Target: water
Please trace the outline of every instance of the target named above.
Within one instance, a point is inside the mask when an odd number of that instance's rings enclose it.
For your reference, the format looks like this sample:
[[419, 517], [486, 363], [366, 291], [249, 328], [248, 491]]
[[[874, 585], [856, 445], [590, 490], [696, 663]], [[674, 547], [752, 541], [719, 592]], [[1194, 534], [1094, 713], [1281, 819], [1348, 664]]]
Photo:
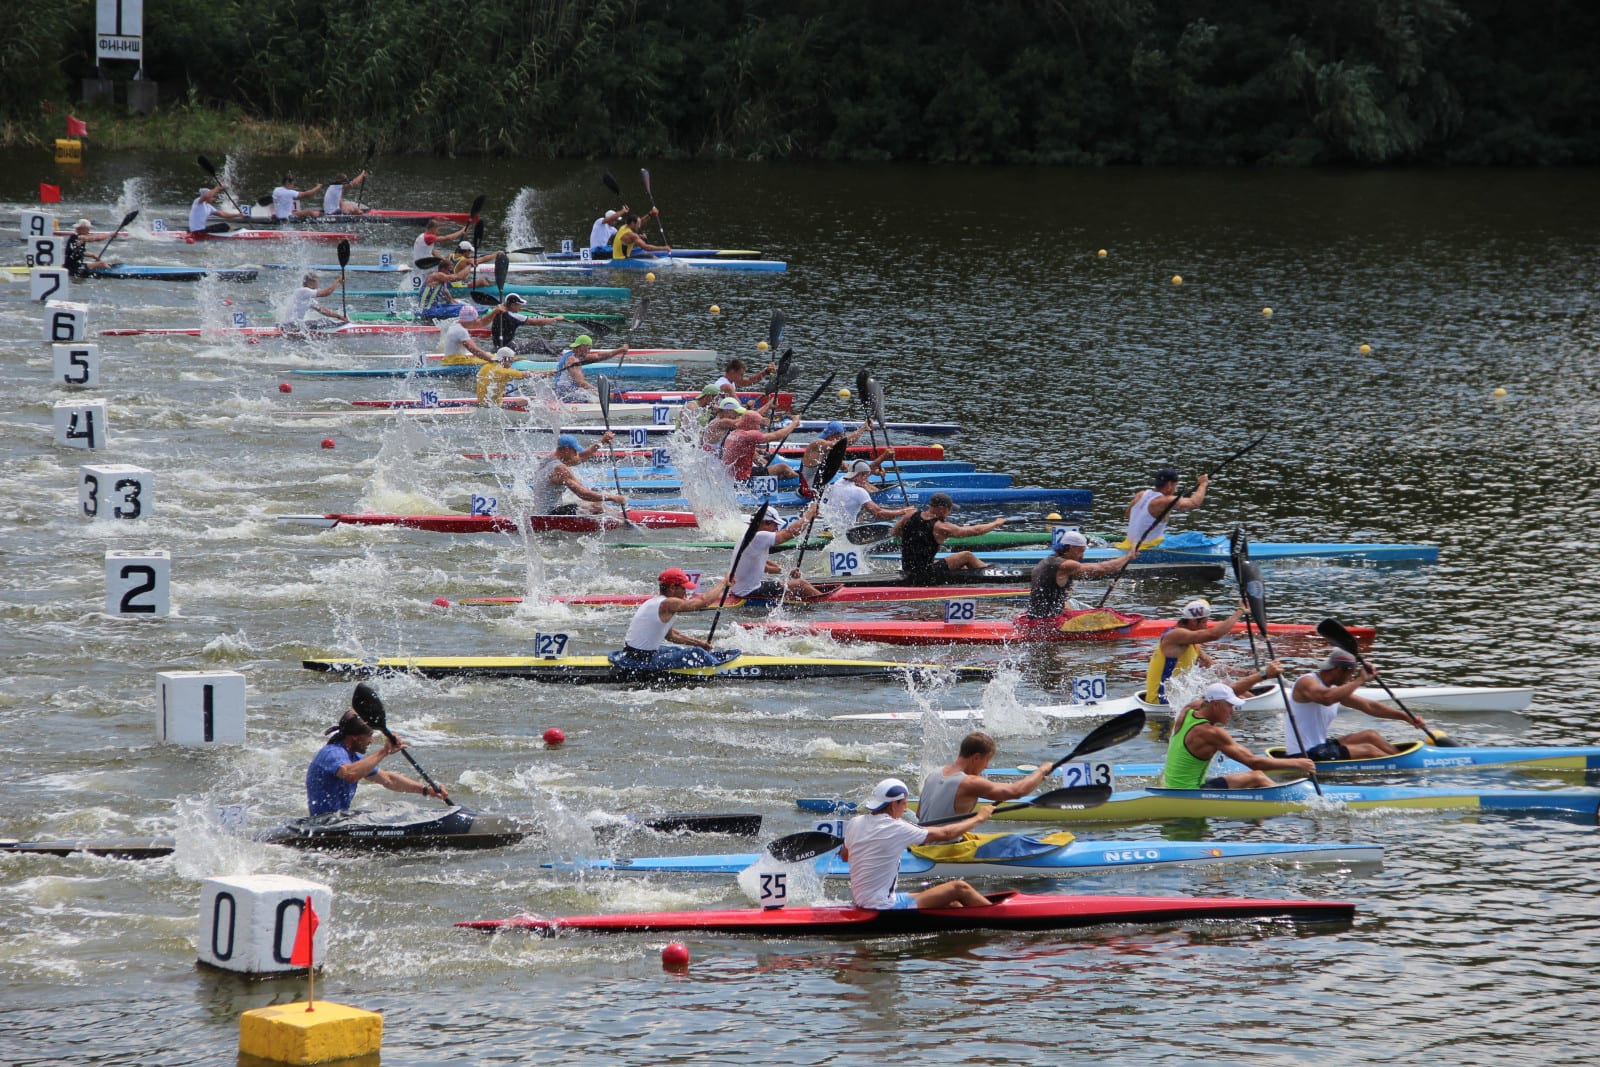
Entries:
[[[158, 338], [108, 339], [102, 347], [112, 446], [92, 458], [51, 446], [48, 353], [20, 284], [0, 299], [7, 488], [0, 768], [12, 789], [4, 833], [17, 838], [177, 834], [172, 860], [0, 859], [9, 905], [0, 921], [0, 1057], [15, 1063], [231, 1063], [240, 1010], [302, 996], [301, 981], [246, 982], [193, 968], [200, 878], [249, 872], [301, 874], [334, 887], [323, 995], [386, 1013], [385, 1064], [646, 1061], [868, 1063], [895, 1043], [910, 1060], [963, 1055], [998, 1061], [1389, 1063], [1397, 1050], [1463, 1064], [1575, 1062], [1594, 1025], [1594, 829], [1560, 822], [1398, 813], [1312, 816], [1208, 827], [1225, 839], [1377, 841], [1388, 848], [1382, 869], [1240, 867], [1070, 878], [1038, 890], [1335, 897], [1358, 903], [1357, 922], [1342, 931], [1231, 924], [837, 942], [695, 939], [686, 977], [660, 970], [661, 937], [488, 939], [451, 928], [456, 919], [737, 904], [732, 880], [628, 880], [541, 870], [558, 856], [734, 850], [742, 841], [595, 840], [589, 823], [624, 811], [759, 810], [771, 836], [809, 827], [793, 796], [862, 796], [876, 779], [944, 762], [956, 729], [826, 721], [834, 713], [979, 703], [1000, 710], [1001, 763], [1049, 759], [1057, 733], [1016, 707], [1061, 700], [1073, 674], [1104, 669], [1116, 694], [1140, 683], [1146, 650], [1112, 645], [976, 651], [962, 658], [1010, 663], [1000, 682], [927, 693], [848, 682], [649, 693], [400, 678], [381, 683], [391, 722], [431, 773], [472, 807], [543, 820], [548, 836], [484, 855], [319, 857], [238, 841], [207, 821], [215, 806], [243, 802], [258, 827], [301, 813], [303, 769], [350, 687], [298, 666], [308, 656], [526, 651], [536, 632], [569, 631], [581, 652], [615, 647], [628, 613], [556, 605], [557, 592], [646, 590], [662, 566], [716, 569], [722, 553], [608, 548], [591, 538], [452, 537], [378, 528], [317, 532], [273, 523], [274, 514], [343, 511], [465, 511], [469, 494], [515, 483], [519, 460], [472, 461], [459, 453], [526, 449], [513, 418], [315, 420], [284, 417], [341, 398], [410, 395], [404, 382], [279, 383], [296, 366], [365, 364], [381, 342], [321, 350]], [[774, 307], [784, 309], [805, 392], [830, 369], [845, 383], [870, 362], [896, 418], [961, 421], [954, 452], [1032, 483], [1093, 487], [1092, 529], [1111, 531], [1150, 467], [1172, 463], [1189, 474], [1270, 429], [1265, 445], [1221, 474], [1190, 525], [1218, 533], [1244, 522], [1257, 539], [1437, 541], [1439, 566], [1278, 564], [1266, 572], [1273, 618], [1377, 623], [1374, 657], [1395, 683], [1525, 684], [1540, 692], [1528, 715], [1438, 717], [1453, 736], [1482, 744], [1590, 742], [1599, 583], [1596, 566], [1593, 172], [1320, 174], [687, 166], [653, 169], [654, 188], [673, 242], [760, 249], [791, 264], [786, 275], [661, 272], [636, 343], [752, 355]], [[581, 240], [609, 196], [593, 164], [392, 162], [374, 172], [371, 196], [390, 207], [518, 206], [488, 240]], [[249, 744], [206, 753], [154, 740], [154, 671], [237, 669], [249, 678]], [[230, 308], [281, 299], [296, 279], [284, 270], [249, 286], [109, 282], [80, 288], [96, 327], [226, 321]], [[69, 215], [180, 218], [198, 178], [190, 159], [102, 157], [66, 181]], [[136, 623], [102, 616], [104, 550], [158, 547], [173, 552], [172, 617]], [[156, 472], [156, 512], [140, 524], [85, 523], [75, 515], [77, 465], [135, 462]], [[187, 246], [128, 238], [112, 251], [135, 262], [333, 262], [332, 248]], [[1230, 589], [1155, 582], [1121, 589], [1116, 604], [1163, 615], [1197, 592], [1225, 605]], [[435, 596], [528, 595], [519, 609], [437, 609]], [[22, 205], [39, 168], [15, 157], [0, 198]], [[407, 246], [408, 227], [356, 245], [356, 263]], [[246, 159], [241, 197], [266, 190], [279, 163]], [[822, 641], [760, 637], [749, 647], [839, 653]], [[1196, 826], [1088, 829], [1125, 836], [1193, 835]], [[1276, 743], [1276, 719], [1238, 724], [1247, 742]], [[1158, 745], [1144, 737], [1117, 750], [1119, 760], [1157, 760]], [[539, 742], [551, 724], [570, 738], [560, 751]], [[1304, 668], [1317, 650], [1285, 646], [1282, 655]], [[406, 803], [368, 785], [363, 804]], [[853, 414], [829, 396], [812, 416]]]

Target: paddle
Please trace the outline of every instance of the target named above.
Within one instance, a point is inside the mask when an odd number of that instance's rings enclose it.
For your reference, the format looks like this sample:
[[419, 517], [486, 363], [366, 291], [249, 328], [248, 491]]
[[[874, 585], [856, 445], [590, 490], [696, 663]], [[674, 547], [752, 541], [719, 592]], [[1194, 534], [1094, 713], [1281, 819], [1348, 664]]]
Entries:
[[[1263, 431], [1256, 438], [1221, 461], [1213, 465], [1207, 473], [1208, 477], [1217, 473], [1230, 463], [1256, 448], [1271, 431]], [[1159, 526], [1184, 495], [1180, 490], [1146, 526], [1137, 543], [1141, 546], [1153, 530]], [[1116, 584], [1129, 565], [1125, 562], [1117, 571], [1110, 575], [1107, 587], [1097, 607], [1104, 606]]]
[[1093, 753], [1121, 744], [1138, 736], [1145, 726], [1146, 714], [1142, 708], [1135, 708], [1101, 724], [1084, 736], [1067, 755], [1053, 762], [1048, 773], [1053, 773], [1061, 766], [1072, 761], [1079, 756]]
[[362, 201], [369, 190], [370, 180], [370, 167], [375, 151], [375, 140], [370, 140], [363, 164], [359, 169], [357, 173], [367, 173], [367, 177], [363, 178], [360, 187], [361, 191], [358, 195], [354, 205], [359, 209], [362, 205]]
[[[848, 447], [847, 441], [842, 438], [831, 446], [824, 460], [817, 485], [817, 490], [819, 499], [824, 488], [829, 485], [842, 467]], [[801, 538], [801, 544], [794, 568], [798, 572], [805, 558], [817, 512], [813, 512], [808, 520]]]
[[[1268, 631], [1264, 587], [1257, 564], [1245, 558], [1247, 546], [1238, 564], [1239, 574], [1243, 577], [1240, 588], [1255, 624], [1261, 632], [1269, 661], [1276, 658]], [[1293, 714], [1287, 714], [1299, 752], [1305, 753], [1306, 749], [1301, 736], [1297, 719]], [[1290, 709], [1289, 692], [1280, 673], [1277, 681], [1284, 707]], [[1309, 777], [1316, 793], [1320, 796], [1322, 792], [1317, 776], [1313, 770]]]
[[630, 315], [625, 327], [622, 347], [624, 351], [619, 354], [615, 368], [619, 373], [627, 354], [626, 348], [631, 341], [632, 332], [641, 324], [649, 305], [649, 296], [642, 296], [638, 305]]
[[640, 174], [642, 183], [650, 200], [657, 227], [664, 245], [671, 245], [664, 230], [653, 194], [650, 173], [646, 168], [640, 168]]
[[[1236, 526], [1230, 536], [1230, 559], [1233, 572], [1239, 589], [1243, 591], [1246, 584], [1243, 568], [1248, 561], [1248, 544], [1243, 526]], [[1254, 636], [1253, 615], [1246, 617], [1246, 630], [1250, 645], [1253, 663], [1258, 673], [1262, 671], [1262, 667]]]
[[[387, 726], [385, 708], [377, 692], [365, 683], [358, 683], [352, 699], [352, 709], [370, 726], [382, 733], [391, 744], [400, 744]], [[432, 789], [438, 793], [442, 802], [449, 806], [453, 803], [444, 797], [445, 793], [411, 755], [408, 749], [401, 748], [401, 753]]]
[[349, 262], [351, 252], [349, 240], [340, 240], [336, 251], [341, 273], [341, 280], [340, 285], [342, 314], [348, 320], [347, 298], [345, 292], [346, 268]]
[[623, 195], [619, 185], [615, 178], [608, 172], [603, 172], [602, 177], [603, 182], [620, 200]]
[[[610, 379], [603, 374], [596, 376], [596, 384], [603, 421], [606, 430], [610, 433], [609, 413], [612, 391]], [[612, 470], [614, 482], [618, 495], [624, 497], [622, 505], [622, 519], [630, 528], [635, 526], [628, 514], [628, 507], [620, 483], [620, 478], [615, 458], [615, 448], [608, 444], [608, 457]]]
[[[215, 186], [223, 186], [218, 172], [210, 160], [204, 155], [198, 155], [197, 161], [202, 170], [210, 177]], [[229, 201], [233, 203], [234, 209], [247, 219], [248, 213], [224, 186], [223, 191], [227, 194]], [[270, 203], [270, 197], [268, 197], [268, 203]]]
[[[1356, 640], [1343, 625], [1330, 618], [1319, 623], [1316, 628], [1318, 633], [1331, 643], [1355, 657], [1358, 664], [1365, 670], [1371, 669], [1361, 653]], [[1427, 736], [1431, 743], [1438, 747], [1459, 747], [1459, 742], [1442, 734], [1431, 731], [1400, 700], [1382, 677], [1374, 672], [1374, 678], [1413, 725]]]
[[469, 211], [469, 219], [474, 222], [477, 222], [484, 206], [486, 201], [486, 194], [480, 194], [473, 199]]
[[[891, 453], [893, 449], [884, 415], [882, 386], [876, 380], [869, 377], [867, 381], [870, 416], [883, 433], [886, 450]], [[898, 463], [894, 463], [893, 468], [897, 484], [901, 492], [902, 506], [916, 504], [906, 489]]]
[[496, 254], [494, 262], [494, 278], [499, 298], [498, 302], [503, 303], [505, 296], [505, 287], [509, 271], [509, 260], [506, 252], [502, 251]]
[[475, 222], [473, 231], [472, 274], [472, 281], [469, 288], [477, 288], [479, 263], [478, 262], [484, 234], [485, 224], [483, 220], [479, 219]]
[[739, 564], [766, 516], [769, 506], [764, 500], [757, 509], [742, 536], [734, 557], [727, 579], [724, 583], [716, 612], [706, 638], [707, 645], [712, 643], [732, 582], [733, 575], [737, 572]]
[[102, 247], [96, 258], [103, 259], [106, 251], [123, 230], [137, 218], [140, 212], [136, 209], [126, 214]]
[[542, 254], [545, 250], [544, 246], [539, 245], [515, 248], [507, 250], [513, 254], [521, 253], [538, 254]]

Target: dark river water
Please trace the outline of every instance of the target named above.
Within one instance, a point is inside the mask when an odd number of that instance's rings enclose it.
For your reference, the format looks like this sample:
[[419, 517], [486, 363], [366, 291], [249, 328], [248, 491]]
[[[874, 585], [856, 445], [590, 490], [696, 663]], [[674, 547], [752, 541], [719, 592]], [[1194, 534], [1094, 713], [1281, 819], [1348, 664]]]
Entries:
[[[1103, 670], [1117, 696], [1141, 683], [1148, 648], [1113, 644], [921, 652], [924, 658], [1006, 664], [998, 681], [912, 694], [899, 684], [794, 683], [658, 692], [394, 678], [381, 683], [391, 722], [427, 769], [471, 807], [541, 820], [549, 833], [500, 852], [414, 856], [318, 856], [236, 839], [209, 821], [218, 805], [245, 804], [256, 827], [304, 813], [303, 768], [349, 696], [349, 684], [300, 669], [306, 656], [525, 653], [537, 632], [565, 631], [584, 653], [618, 646], [628, 609], [564, 608], [551, 593], [646, 591], [662, 566], [722, 567], [724, 552], [614, 548], [595, 538], [467, 537], [349, 527], [323, 532], [273, 522], [280, 513], [457, 511], [517, 470], [460, 455], [527, 447], [514, 416], [392, 420], [289, 417], [354, 398], [414, 395], [408, 382], [288, 381], [288, 370], [420, 349], [421, 341], [366, 339], [324, 350], [152, 337], [103, 340], [111, 444], [93, 457], [52, 445], [49, 352], [23, 282], [0, 288], [4, 596], [0, 596], [0, 773], [9, 784], [5, 837], [177, 835], [169, 860], [0, 857], [0, 1060], [15, 1063], [215, 1064], [234, 1061], [240, 1011], [304, 995], [302, 981], [249, 982], [195, 968], [200, 880], [249, 872], [302, 875], [334, 890], [320, 995], [385, 1013], [384, 1064], [485, 1063], [1061, 1063], [1575, 1063], [1589, 1059], [1600, 986], [1595, 829], [1573, 823], [1414, 812], [1323, 812], [1267, 821], [1085, 828], [1084, 836], [1377, 842], [1387, 849], [1382, 867], [1250, 866], [1142, 871], [1031, 883], [1039, 891], [1330, 897], [1358, 904], [1352, 926], [1328, 928], [1229, 923], [867, 941], [692, 939], [686, 975], [661, 970], [662, 937], [489, 939], [451, 927], [459, 919], [738, 905], [747, 898], [725, 877], [626, 879], [540, 868], [557, 857], [738, 850], [745, 842], [592, 837], [593, 820], [630, 811], [760, 811], [769, 837], [811, 827], [796, 796], [858, 797], [889, 773], [913, 778], [948, 759], [961, 730], [950, 725], [830, 721], [833, 714], [986, 704], [1005, 764], [1050, 759], [1061, 731], [1025, 709], [1061, 701], [1073, 675]], [[1154, 465], [1196, 472], [1266, 430], [1264, 445], [1221, 473], [1187, 527], [1278, 540], [1433, 542], [1439, 564], [1273, 564], [1266, 571], [1274, 619], [1376, 624], [1373, 657], [1394, 683], [1536, 686], [1527, 714], [1438, 714], [1437, 724], [1472, 744], [1592, 743], [1600, 592], [1595, 556], [1597, 176], [1592, 172], [1284, 173], [668, 165], [651, 172], [668, 233], [679, 246], [759, 249], [790, 264], [786, 274], [659, 271], [646, 321], [635, 343], [753, 355], [773, 309], [784, 310], [804, 393], [827, 372], [873, 367], [895, 418], [960, 422], [950, 453], [1030, 483], [1086, 487], [1097, 495], [1087, 526], [1109, 533]], [[487, 193], [491, 247], [577, 240], [606, 205], [600, 165], [379, 161], [370, 194], [379, 205], [458, 210]], [[151, 218], [180, 219], [202, 176], [189, 158], [100, 156], [64, 179], [67, 220], [144, 212], [114, 254], [150, 263], [332, 262], [332, 253], [263, 243], [189, 247], [149, 237]], [[106, 282], [74, 289], [99, 328], [220, 323], [238, 308], [263, 318], [295, 276], [274, 270], [252, 285]], [[155, 671], [234, 669], [248, 678], [248, 743], [204, 751], [155, 739]], [[171, 616], [130, 622], [102, 614], [104, 551], [156, 548], [172, 552]], [[137, 523], [84, 522], [77, 515], [77, 465], [133, 462], [156, 472], [155, 511]], [[1152, 582], [1120, 585], [1112, 603], [1162, 616], [1194, 594], [1231, 602], [1229, 586]], [[33, 154], [6, 156], [0, 210], [11, 218], [56, 171]], [[318, 179], [342, 162], [253, 159], [232, 164], [253, 197], [286, 165]], [[364, 230], [353, 261], [409, 249], [411, 227]], [[739, 635], [748, 649], [858, 655], [822, 640]], [[527, 594], [521, 609], [437, 609], [434, 597]], [[1247, 744], [1277, 743], [1278, 718], [1238, 720]], [[1161, 748], [1146, 736], [1117, 749], [1118, 760], [1158, 760]], [[647, 204], [633, 163], [611, 164], [636, 207]], [[1320, 655], [1304, 644], [1281, 650], [1300, 669]], [[1245, 664], [1249, 648], [1232, 640], [1218, 656]], [[552, 751], [539, 738], [553, 725], [570, 739]], [[368, 785], [371, 807], [407, 803]], [[813, 414], [853, 413], [830, 394]]]

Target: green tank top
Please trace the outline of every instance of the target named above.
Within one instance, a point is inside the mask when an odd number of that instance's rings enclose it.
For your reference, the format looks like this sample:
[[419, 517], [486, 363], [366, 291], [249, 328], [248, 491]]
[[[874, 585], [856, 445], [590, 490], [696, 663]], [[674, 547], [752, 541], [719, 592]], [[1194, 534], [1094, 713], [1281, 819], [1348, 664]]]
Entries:
[[1202, 787], [1212, 762], [1211, 758], [1201, 759], [1192, 754], [1186, 745], [1186, 739], [1192, 728], [1204, 720], [1195, 714], [1193, 708], [1186, 708], [1170, 740], [1162, 778], [1163, 788], [1198, 789]]

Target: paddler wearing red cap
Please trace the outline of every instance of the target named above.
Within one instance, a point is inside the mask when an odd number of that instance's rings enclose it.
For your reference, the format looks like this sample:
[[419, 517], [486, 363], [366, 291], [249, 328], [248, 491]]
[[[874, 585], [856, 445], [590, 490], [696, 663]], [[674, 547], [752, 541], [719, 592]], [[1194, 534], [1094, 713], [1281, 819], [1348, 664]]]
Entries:
[[[1335, 737], [1330, 736], [1329, 729], [1341, 705], [1376, 718], [1410, 722], [1425, 730], [1424, 720], [1357, 694], [1357, 689], [1377, 677], [1377, 670], [1369, 665], [1364, 670], [1353, 655], [1341, 649], [1333, 649], [1318, 670], [1301, 676], [1291, 689], [1284, 721], [1287, 749], [1316, 761], [1361, 759], [1394, 754], [1399, 750], [1376, 730], [1367, 729]], [[1303, 753], [1298, 751], [1302, 742], [1306, 746]]]
[[[687, 596], [691, 579], [683, 569], [671, 567], [658, 574], [658, 593], [637, 608], [626, 631], [624, 649], [612, 655], [613, 661], [626, 666], [667, 669], [679, 666], [702, 665], [706, 657], [694, 654], [689, 650], [711, 651], [710, 642], [677, 629], [674, 625], [676, 614], [703, 610], [719, 603], [719, 582], [712, 588], [693, 596]], [[680, 649], [663, 649], [664, 642], [685, 647]]]

